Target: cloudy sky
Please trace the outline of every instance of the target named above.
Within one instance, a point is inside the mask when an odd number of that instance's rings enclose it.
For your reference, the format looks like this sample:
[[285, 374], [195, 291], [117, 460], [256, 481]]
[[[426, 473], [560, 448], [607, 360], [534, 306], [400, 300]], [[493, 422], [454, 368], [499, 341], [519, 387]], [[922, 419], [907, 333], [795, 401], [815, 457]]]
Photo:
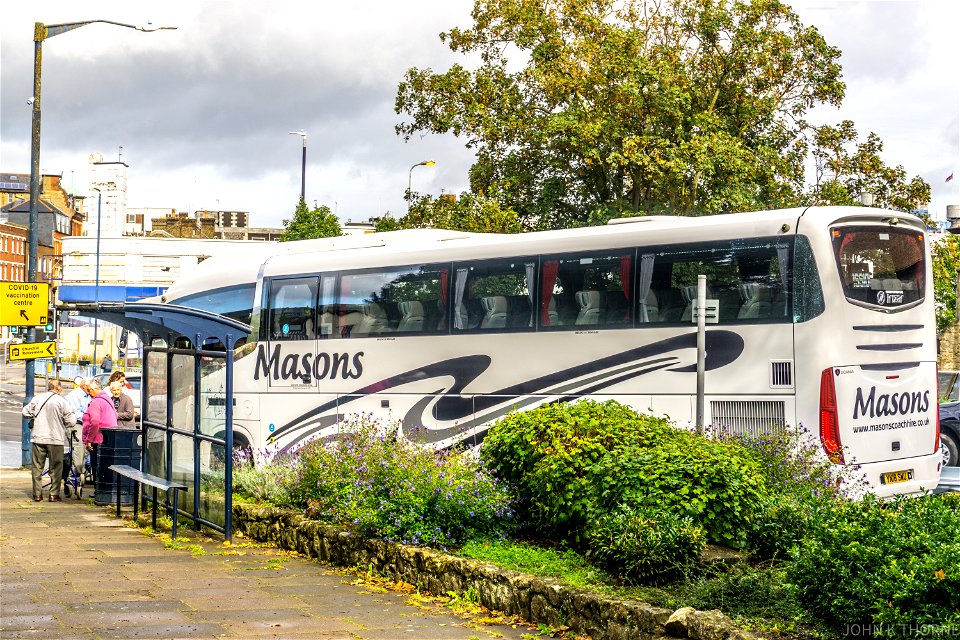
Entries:
[[[212, 1], [118, 2], [37, 0], [5, 7], [0, 33], [0, 171], [29, 173], [30, 109], [26, 100], [32, 93], [33, 25], [104, 19], [131, 24], [176, 25], [179, 30], [150, 33], [95, 23], [45, 41], [43, 51], [41, 171], [63, 175], [64, 186], [81, 194], [87, 191], [88, 157], [94, 150], [128, 163], [128, 207], [249, 210], [256, 226], [279, 226], [295, 206], [300, 191], [301, 141], [287, 132], [303, 129], [308, 133], [307, 200], [330, 206], [344, 220], [361, 220], [386, 211], [402, 213], [410, 166], [434, 158], [435, 167], [419, 167], [412, 172], [413, 190], [435, 194], [465, 190], [472, 154], [456, 139], [425, 135], [404, 143], [393, 131], [399, 118], [393, 110], [396, 88], [408, 66], [446, 70], [457, 58], [439, 41], [438, 34], [452, 26], [469, 26], [470, 0], [372, 1], [332, 3]], [[947, 203], [960, 203], [960, 77], [955, 43], [960, 22], [960, 3], [952, 0], [880, 1], [801, 0], [792, 4], [805, 23], [817, 26], [830, 43], [842, 49], [847, 96], [841, 109], [821, 109], [812, 118], [823, 123], [852, 118], [862, 136], [874, 130], [885, 143], [884, 159], [926, 179], [933, 187], [932, 215], [942, 220]], [[956, 180], [945, 184], [945, 177], [956, 171]]]

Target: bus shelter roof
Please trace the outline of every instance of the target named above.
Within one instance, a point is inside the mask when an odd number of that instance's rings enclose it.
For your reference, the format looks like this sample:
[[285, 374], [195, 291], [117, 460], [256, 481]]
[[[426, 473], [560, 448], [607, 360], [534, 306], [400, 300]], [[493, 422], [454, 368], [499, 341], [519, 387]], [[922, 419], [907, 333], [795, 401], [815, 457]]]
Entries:
[[64, 305], [64, 308], [78, 311], [79, 315], [106, 321], [134, 332], [142, 339], [148, 337], [158, 337], [166, 339], [170, 336], [178, 337], [183, 336], [200, 345], [209, 341], [218, 341], [227, 345], [227, 337], [233, 344], [240, 338], [244, 338], [250, 334], [252, 327], [240, 321], [214, 313], [177, 305], [140, 302], [131, 303], [80, 303], [72, 305]]

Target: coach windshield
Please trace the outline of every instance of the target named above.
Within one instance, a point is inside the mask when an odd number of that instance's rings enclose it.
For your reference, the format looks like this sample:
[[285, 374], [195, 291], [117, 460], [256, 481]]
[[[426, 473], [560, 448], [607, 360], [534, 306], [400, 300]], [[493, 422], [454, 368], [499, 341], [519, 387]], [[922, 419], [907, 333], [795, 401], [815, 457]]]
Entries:
[[858, 305], [890, 310], [911, 306], [923, 300], [925, 288], [924, 240], [922, 232], [912, 228], [898, 228], [887, 226], [844, 226], [832, 228], [831, 233], [835, 256], [845, 295], [848, 301]]

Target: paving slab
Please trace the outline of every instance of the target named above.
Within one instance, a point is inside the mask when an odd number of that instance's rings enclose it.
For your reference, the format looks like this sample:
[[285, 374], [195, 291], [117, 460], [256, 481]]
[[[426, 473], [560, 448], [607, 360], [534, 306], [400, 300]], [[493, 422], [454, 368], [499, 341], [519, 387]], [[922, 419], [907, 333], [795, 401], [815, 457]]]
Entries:
[[166, 548], [163, 541], [118, 521], [111, 507], [95, 507], [87, 499], [34, 503], [30, 497], [30, 473], [23, 469], [0, 469], [0, 638], [108, 639], [112, 640], [198, 638], [269, 638], [331, 640], [385, 640], [389, 639], [452, 640], [492, 637], [520, 640], [530, 629], [505, 625], [485, 625], [479, 628], [441, 607], [407, 604], [408, 596], [353, 584], [357, 577], [271, 547], [240, 545], [225, 547], [219, 537], [205, 537], [189, 530], [189, 520], [179, 530], [188, 538], [183, 549]]

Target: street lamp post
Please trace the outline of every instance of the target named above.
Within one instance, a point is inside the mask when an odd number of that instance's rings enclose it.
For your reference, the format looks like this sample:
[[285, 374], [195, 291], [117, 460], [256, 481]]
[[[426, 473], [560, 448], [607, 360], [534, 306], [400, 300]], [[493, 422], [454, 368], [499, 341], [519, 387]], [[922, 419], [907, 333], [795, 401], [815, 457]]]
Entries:
[[305, 202], [305, 172], [306, 166], [307, 144], [307, 133], [302, 129], [299, 131], [293, 131], [288, 133], [292, 135], [299, 135], [302, 139], [302, 161], [301, 184], [301, 201]]
[[[99, 305], [99, 281], [100, 259], [101, 221], [101, 209], [102, 193], [99, 188], [94, 187], [93, 190], [97, 191], [98, 195], [97, 206], [97, 221], [96, 244], [95, 271], [95, 303]], [[98, 331], [98, 318], [94, 317], [94, 324], [93, 351], [93, 361], [94, 372], [96, 371], [97, 363]]]
[[437, 163], [433, 160], [425, 160], [415, 164], [410, 167], [408, 174], [408, 187], [407, 191], [408, 209], [408, 213], [409, 211], [412, 199], [412, 173], [413, 169], [419, 166], [433, 166]]
[[[86, 25], [96, 23], [110, 24], [146, 32], [175, 29], [177, 27], [144, 27], [100, 19], [77, 22], [48, 25], [39, 22], [35, 23], [34, 41], [35, 45], [33, 94], [31, 99], [32, 113], [30, 200], [28, 239], [27, 282], [35, 282], [37, 278], [38, 224], [38, 210], [40, 195], [40, 165], [41, 115], [41, 88], [42, 44], [44, 40]], [[35, 391], [35, 360], [27, 360], [25, 368], [25, 406], [32, 398]], [[23, 466], [29, 466], [31, 462], [30, 433], [27, 418], [22, 420], [21, 446]], [[27, 341], [32, 343], [36, 338], [35, 328], [29, 327]]]

